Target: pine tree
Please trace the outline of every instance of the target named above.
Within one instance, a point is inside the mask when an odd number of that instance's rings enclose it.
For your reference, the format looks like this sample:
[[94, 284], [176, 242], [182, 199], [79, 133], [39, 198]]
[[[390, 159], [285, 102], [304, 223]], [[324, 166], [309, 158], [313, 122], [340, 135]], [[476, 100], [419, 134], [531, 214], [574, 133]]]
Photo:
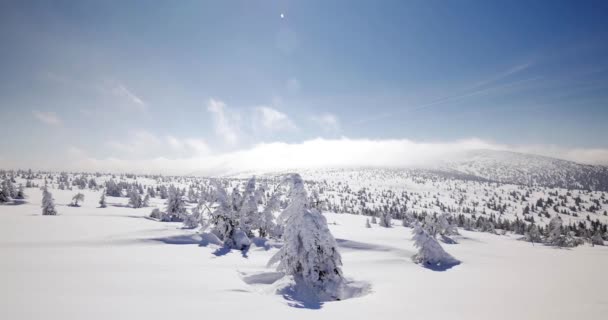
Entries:
[[129, 198], [128, 204], [133, 208], [139, 208], [143, 207], [143, 202], [141, 196], [136, 189], [132, 189], [128, 194]]
[[42, 209], [42, 214], [45, 215], [56, 215], [57, 213], [56, 208], [55, 210], [54, 202], [52, 196], [52, 195], [48, 190], [46, 186], [43, 188]]
[[225, 190], [219, 181], [213, 181], [215, 188], [215, 195], [217, 206], [214, 211], [210, 213], [210, 222], [214, 225], [213, 232], [217, 235], [219, 239], [223, 241], [225, 246], [232, 247], [234, 244], [233, 236], [238, 223], [237, 215], [232, 206]]
[[454, 258], [443, 249], [437, 240], [424, 229], [420, 224], [416, 224], [412, 232], [413, 236], [414, 244], [419, 250], [417, 254], [413, 256], [413, 261], [428, 267], [448, 267], [452, 265], [459, 264], [458, 260]]
[[146, 194], [143, 200], [142, 207], [148, 207], [149, 205], [150, 199], [150, 195], [148, 194]]
[[341, 267], [342, 265], [336, 242], [328, 228], [326, 219], [318, 210], [308, 208], [306, 192], [301, 178], [298, 174], [294, 174], [289, 177], [291, 181], [290, 202], [283, 213], [287, 218], [283, 235], [284, 245], [269, 261], [269, 266], [278, 263], [277, 270], [294, 277], [297, 282], [301, 282], [313, 290], [321, 297], [325, 299], [335, 299], [338, 291], [343, 282]]
[[15, 198], [16, 199], [25, 199], [25, 197], [24, 188], [22, 184], [20, 184], [16, 195]]
[[390, 228], [392, 225], [392, 217], [389, 211], [382, 211], [380, 214], [379, 225], [382, 227]]
[[84, 201], [85, 195], [81, 193], [76, 193], [78, 194], [74, 195], [72, 199], [73, 201], [71, 205], [71, 206], [78, 207], [79, 207], [79, 202]]
[[534, 243], [540, 243], [542, 240], [541, 235], [539, 231], [537, 226], [535, 224], [531, 224], [527, 231], [525, 232], [524, 239], [527, 241]]
[[7, 184], [6, 180], [2, 182], [2, 183], [0, 186], [0, 203], [4, 203], [9, 201], [10, 199], [10, 193]]
[[105, 197], [105, 193], [102, 192], [99, 202], [100, 206], [100, 208], [106, 208], [107, 206]]
[[604, 241], [602, 237], [602, 233], [600, 229], [599, 227], [591, 238], [591, 241], [592, 245], [604, 245]]
[[370, 219], [368, 218], [367, 217], [365, 227], [367, 228], [371, 228]]
[[241, 200], [241, 203], [238, 214], [239, 216], [239, 228], [244, 232], [250, 237], [253, 236], [252, 230], [259, 229], [262, 224], [262, 218], [261, 214], [258, 209], [258, 202], [256, 198], [255, 181], [255, 175], [247, 183], [243, 195], [236, 201]]
[[175, 186], [171, 185], [168, 190], [168, 196], [166, 204], [166, 211], [162, 221], [183, 221], [183, 216], [186, 212], [185, 202], [182, 197], [179, 191]]

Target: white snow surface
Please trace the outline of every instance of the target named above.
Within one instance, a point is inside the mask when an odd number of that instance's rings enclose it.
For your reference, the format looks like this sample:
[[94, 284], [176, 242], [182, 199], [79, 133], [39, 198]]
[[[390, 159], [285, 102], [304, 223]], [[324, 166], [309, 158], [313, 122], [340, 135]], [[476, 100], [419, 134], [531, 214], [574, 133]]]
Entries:
[[[325, 213], [331, 231], [338, 243], [345, 277], [369, 291], [351, 299], [313, 304], [290, 299], [289, 295], [277, 294], [275, 289], [284, 286], [287, 280], [265, 265], [278, 246], [255, 239], [246, 255], [238, 251], [218, 252], [217, 240], [203, 234], [205, 246], [201, 246], [201, 235], [194, 230], [182, 229], [182, 223], [162, 223], [145, 218], [153, 208], [134, 209], [126, 207], [127, 198], [107, 197], [108, 208], [97, 208], [100, 192], [84, 190], [85, 200], [80, 207], [67, 207], [75, 191], [52, 190], [58, 216], [42, 216], [40, 207], [42, 191], [35, 188], [25, 189], [28, 198], [25, 204], [0, 206], [0, 319], [235, 319], [558, 319], [603, 319], [608, 313], [608, 276], [608, 247], [586, 245], [570, 249], [560, 249], [516, 240], [516, 236], [501, 236], [478, 232], [460, 231], [462, 235], [455, 238], [458, 244], [442, 244], [445, 250], [463, 263], [444, 271], [429, 270], [414, 263], [411, 258], [416, 252], [411, 237], [411, 229], [403, 227], [395, 220], [392, 228], [365, 227], [365, 216]], [[151, 205], [163, 208], [162, 200], [152, 199]]]

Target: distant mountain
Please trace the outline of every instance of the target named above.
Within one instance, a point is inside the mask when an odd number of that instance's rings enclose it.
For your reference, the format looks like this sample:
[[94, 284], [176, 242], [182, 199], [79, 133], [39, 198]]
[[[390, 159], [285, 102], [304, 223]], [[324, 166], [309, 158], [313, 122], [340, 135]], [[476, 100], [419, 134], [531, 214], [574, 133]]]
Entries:
[[542, 156], [514, 152], [487, 150], [466, 151], [450, 160], [444, 160], [435, 170], [453, 174], [458, 173], [498, 182], [532, 186], [536, 185], [541, 186], [608, 191], [608, 167], [588, 165]]

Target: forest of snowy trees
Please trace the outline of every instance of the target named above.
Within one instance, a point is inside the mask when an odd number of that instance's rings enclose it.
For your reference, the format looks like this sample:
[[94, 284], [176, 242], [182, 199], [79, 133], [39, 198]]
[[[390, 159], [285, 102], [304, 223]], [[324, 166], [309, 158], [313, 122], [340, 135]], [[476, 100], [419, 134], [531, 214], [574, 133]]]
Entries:
[[[407, 176], [408, 180], [425, 186], [424, 190], [404, 188], [400, 190], [365, 186], [354, 191], [347, 180], [304, 180], [298, 173], [243, 179], [150, 176], [101, 174], [19, 171], [0, 171], [0, 203], [4, 204], [27, 200], [27, 193], [42, 192], [41, 215], [57, 215], [62, 213], [55, 206], [52, 189], [74, 193], [68, 206], [78, 208], [84, 201], [95, 201], [100, 209], [106, 208], [118, 198], [126, 198], [127, 206], [135, 209], [151, 207], [149, 217], [157, 221], [181, 223], [184, 229], [194, 229], [216, 239], [227, 250], [241, 250], [245, 253], [254, 240], [262, 238], [273, 239], [283, 245], [267, 264], [314, 291], [325, 299], [338, 299], [340, 289], [344, 284], [341, 255], [323, 213], [327, 211], [368, 216], [362, 228], [409, 228], [417, 251], [412, 260], [427, 268], [444, 269], [461, 263], [441, 246], [458, 242], [459, 229], [503, 235], [509, 233], [519, 235], [520, 240], [558, 247], [572, 247], [584, 244], [603, 245], [608, 236], [605, 216], [608, 203], [605, 192], [568, 189], [556, 189], [515, 185], [503, 186], [492, 182], [455, 180], [436, 176]], [[85, 199], [83, 189], [98, 192], [99, 199]], [[149, 205], [152, 198], [165, 202], [163, 207]]]

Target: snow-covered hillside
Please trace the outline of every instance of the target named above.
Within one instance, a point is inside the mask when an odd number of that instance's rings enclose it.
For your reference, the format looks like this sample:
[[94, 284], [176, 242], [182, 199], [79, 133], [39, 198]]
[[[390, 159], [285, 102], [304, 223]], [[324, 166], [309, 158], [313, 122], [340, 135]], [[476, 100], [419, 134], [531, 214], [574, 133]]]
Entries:
[[0, 171], [0, 284], [0, 319], [28, 319], [189, 318], [195, 316], [218, 318], [234, 317], [234, 309], [251, 319], [367, 318], [395, 319], [405, 315], [418, 319], [462, 318], [467, 319], [540, 319], [601, 318], [608, 310], [603, 291], [608, 285], [603, 273], [608, 265], [608, 248], [602, 244], [608, 239], [607, 192], [509, 184], [428, 170], [380, 169], [317, 169], [301, 171], [304, 181], [299, 175], [265, 174], [256, 179], [152, 176], [18, 171]]
[[[27, 188], [27, 203], [0, 207], [0, 319], [181, 319], [199, 317], [218, 319], [235, 317], [235, 311], [251, 319], [393, 319], [405, 317], [416, 319], [570, 319], [574, 318], [601, 319], [608, 311], [608, 301], [603, 293], [608, 284], [604, 275], [608, 260], [608, 248], [584, 246], [568, 250], [517, 241], [515, 236], [501, 236], [484, 233], [461, 231], [457, 244], [443, 246], [463, 263], [445, 271], [433, 271], [412, 263], [411, 256], [416, 252], [411, 239], [411, 229], [403, 227], [395, 219], [393, 228], [365, 227], [365, 216], [325, 213], [331, 231], [337, 240], [342, 257], [344, 276], [370, 289], [363, 296], [346, 300], [312, 304], [300, 301], [286, 293], [276, 295], [272, 269], [265, 265], [278, 248], [258, 242], [245, 254], [235, 250], [218, 255], [216, 244], [202, 245], [196, 230], [185, 230], [180, 223], [158, 222], [146, 218], [151, 208], [132, 209], [126, 206], [126, 198], [108, 197], [108, 208], [98, 208], [99, 191], [84, 190], [85, 200], [81, 208], [68, 207], [74, 191], [53, 189], [59, 216], [40, 216], [41, 191]], [[150, 205], [162, 207], [162, 201], [158, 199]]]
[[569, 161], [542, 156], [504, 151], [476, 150], [462, 153], [449, 160], [445, 160], [436, 168], [447, 173], [456, 172], [498, 182], [533, 186], [556, 187], [563, 188], [608, 191], [608, 168], [603, 166], [584, 165]]

